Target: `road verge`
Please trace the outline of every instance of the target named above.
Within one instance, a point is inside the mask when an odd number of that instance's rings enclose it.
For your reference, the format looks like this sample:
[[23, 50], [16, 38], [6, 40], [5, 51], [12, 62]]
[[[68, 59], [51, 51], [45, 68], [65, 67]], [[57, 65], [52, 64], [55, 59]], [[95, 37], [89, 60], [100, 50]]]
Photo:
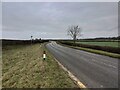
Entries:
[[2, 56], [3, 54], [2, 62], [3, 60], [2, 69], [2, 87], [5, 88], [78, 88], [78, 87], [69, 77], [65, 71], [61, 68], [50, 54], [46, 52], [47, 59], [43, 60], [43, 55], [44, 49], [43, 44], [33, 44], [31, 45], [16, 45], [12, 46], [12, 45], [6, 47], [3, 50]]
[[107, 56], [115, 58], [119, 58], [120, 60], [120, 54], [117, 54], [104, 51], [100, 50], [98, 50], [87, 48], [80, 47], [68, 45], [59, 43], [58, 41], [57, 43], [63, 46], [66, 46], [72, 48], [81, 50], [93, 53]]

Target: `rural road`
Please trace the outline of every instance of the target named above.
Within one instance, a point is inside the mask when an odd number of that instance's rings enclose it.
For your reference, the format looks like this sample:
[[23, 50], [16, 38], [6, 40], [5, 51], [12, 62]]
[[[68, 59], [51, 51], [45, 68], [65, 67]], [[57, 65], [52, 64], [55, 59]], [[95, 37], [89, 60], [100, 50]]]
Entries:
[[71, 72], [88, 88], [118, 88], [118, 59], [113, 58], [106, 56], [95, 54], [80, 50], [74, 49], [68, 47], [62, 46], [58, 44], [57, 43], [52, 41], [46, 45], [46, 47], [54, 56], [57, 60]]

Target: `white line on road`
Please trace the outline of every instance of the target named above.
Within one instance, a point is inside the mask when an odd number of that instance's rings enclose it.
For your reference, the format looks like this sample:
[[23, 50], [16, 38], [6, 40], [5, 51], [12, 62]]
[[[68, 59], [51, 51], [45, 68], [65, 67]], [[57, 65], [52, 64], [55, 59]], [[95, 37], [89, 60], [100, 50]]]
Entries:
[[71, 79], [73, 79], [77, 85], [81, 88], [87, 88], [83, 83], [79, 81], [80, 80], [76, 78], [78, 77], [76, 77], [66, 68], [55, 58], [54, 58], [59, 65], [67, 72]]

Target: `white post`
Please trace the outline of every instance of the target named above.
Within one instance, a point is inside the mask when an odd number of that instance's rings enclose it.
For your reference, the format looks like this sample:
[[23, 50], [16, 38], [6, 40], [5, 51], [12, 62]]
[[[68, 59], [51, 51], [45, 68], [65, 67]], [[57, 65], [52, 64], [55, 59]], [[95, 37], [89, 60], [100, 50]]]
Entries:
[[44, 50], [43, 55], [43, 60], [47, 59], [46, 58], [46, 52]]

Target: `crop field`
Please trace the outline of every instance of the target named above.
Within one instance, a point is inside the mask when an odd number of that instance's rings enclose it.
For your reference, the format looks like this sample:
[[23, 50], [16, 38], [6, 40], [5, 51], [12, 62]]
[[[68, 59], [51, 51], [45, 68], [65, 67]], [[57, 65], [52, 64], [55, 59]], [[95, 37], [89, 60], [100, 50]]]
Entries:
[[67, 74], [67, 72], [63, 71], [63, 70], [57, 63], [53, 58], [53, 57], [47, 50], [47, 59], [45, 60], [42, 59], [43, 50], [46, 50], [43, 45], [37, 44], [33, 44], [35, 45], [15, 45], [3, 47], [2, 58], [3, 64], [2, 68], [3, 70], [3, 74], [2, 87], [5, 88], [64, 88], [77, 87], [74, 83], [69, 77]]
[[104, 46], [115, 47], [119, 47], [118, 44], [117, 40], [115, 43], [115, 41], [113, 42], [109, 41], [111, 42], [106, 41], [108, 42], [104, 41], [103, 42], [97, 41], [99, 42], [95, 41], [92, 41], [94, 42], [90, 41], [88, 42], [76, 42], [78, 43], [91, 45]]

